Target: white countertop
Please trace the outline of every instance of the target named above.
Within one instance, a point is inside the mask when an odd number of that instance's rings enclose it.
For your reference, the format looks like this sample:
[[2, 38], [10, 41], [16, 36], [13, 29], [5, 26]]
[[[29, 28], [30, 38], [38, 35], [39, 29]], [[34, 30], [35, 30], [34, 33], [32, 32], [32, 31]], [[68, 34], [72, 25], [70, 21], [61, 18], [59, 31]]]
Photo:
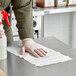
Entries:
[[41, 15], [42, 16], [48, 14], [52, 14], [63, 13], [72, 12], [76, 12], [76, 6], [73, 6], [69, 7], [64, 7], [52, 8], [45, 8], [37, 7], [33, 9], [33, 16], [40, 16]]
[[[34, 66], [26, 61], [22, 58], [20, 58], [9, 52], [8, 53], [8, 67], [9, 65], [8, 70], [8, 76], [32, 76], [30, 75], [35, 76], [76, 76], [76, 50], [73, 49], [57, 39], [53, 37], [47, 37], [49, 38], [44, 38], [36, 39], [36, 43], [37, 42], [47, 47], [55, 50], [60, 52], [65, 55], [70, 56], [72, 59], [73, 57], [73, 60], [66, 62], [58, 64], [46, 66], [44, 67], [39, 67], [41, 68]], [[13, 42], [12, 45], [8, 47], [8, 51], [9, 49], [9, 47], [12, 47], [13, 50], [15, 46], [16, 48], [18, 43], [19, 45], [20, 41], [15, 41], [17, 42]], [[36, 73], [37, 71], [37, 75]]]

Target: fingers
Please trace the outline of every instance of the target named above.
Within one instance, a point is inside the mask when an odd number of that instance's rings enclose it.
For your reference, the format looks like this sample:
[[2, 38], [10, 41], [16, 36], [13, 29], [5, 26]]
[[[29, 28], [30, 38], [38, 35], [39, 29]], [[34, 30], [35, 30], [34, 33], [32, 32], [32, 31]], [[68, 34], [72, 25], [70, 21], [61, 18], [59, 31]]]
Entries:
[[37, 58], [39, 57], [34, 51], [30, 50], [28, 52]]
[[43, 50], [39, 49], [38, 49], [43, 55], [47, 55], [46, 54]]
[[21, 49], [21, 54], [22, 56], [25, 52], [25, 48], [24, 45]]
[[21, 55], [22, 55], [26, 52], [24, 51], [26, 50], [27, 53], [28, 52], [32, 55], [38, 58], [39, 57], [35, 52], [30, 49], [26, 49], [25, 48], [24, 45], [21, 50]]
[[40, 57], [44, 57], [45, 56], [47, 52], [45, 50], [41, 49], [36, 49], [34, 50]]
[[46, 53], [48, 52], [46, 51], [45, 50], [41, 48], [41, 50], [42, 50]]
[[21, 54], [22, 56], [25, 52], [26, 49], [26, 52], [30, 52], [29, 53], [37, 58], [40, 56], [40, 57], [44, 57], [45, 56], [47, 52], [43, 49], [42, 48], [38, 49], [32, 50], [29, 48], [27, 48], [25, 49], [24, 45], [21, 49]]
[[41, 57], [43, 57], [43, 54], [37, 50], [35, 49], [34, 51]]

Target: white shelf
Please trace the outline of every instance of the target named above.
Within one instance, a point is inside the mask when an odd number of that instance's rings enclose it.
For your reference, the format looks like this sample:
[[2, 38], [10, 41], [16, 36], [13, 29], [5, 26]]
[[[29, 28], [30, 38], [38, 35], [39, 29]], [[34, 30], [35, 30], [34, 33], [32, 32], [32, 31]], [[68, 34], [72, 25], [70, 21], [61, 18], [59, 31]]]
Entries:
[[33, 9], [33, 16], [40, 16], [44, 15], [44, 10], [40, 8], [36, 7], [38, 8]]
[[72, 12], [76, 12], [76, 6], [71, 6], [73, 7], [65, 7], [53, 8], [45, 8], [37, 7], [34, 9], [33, 10], [33, 16], [37, 16], [42, 15], [51, 14], [64, 13]]

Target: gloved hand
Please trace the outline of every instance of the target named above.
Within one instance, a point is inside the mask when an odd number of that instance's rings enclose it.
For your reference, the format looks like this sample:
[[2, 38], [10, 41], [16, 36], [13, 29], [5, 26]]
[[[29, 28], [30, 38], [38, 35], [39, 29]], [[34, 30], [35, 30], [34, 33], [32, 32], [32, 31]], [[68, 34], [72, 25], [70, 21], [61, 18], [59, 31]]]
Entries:
[[4, 34], [4, 29], [0, 27], [0, 38], [2, 38], [5, 33]]
[[22, 46], [23, 44], [21, 51], [21, 55], [22, 55], [26, 52], [28, 52], [32, 55], [38, 58], [40, 55], [40, 57], [44, 57], [47, 53], [40, 45], [41, 44], [36, 43], [33, 39], [29, 38], [25, 38], [27, 39], [22, 40]]

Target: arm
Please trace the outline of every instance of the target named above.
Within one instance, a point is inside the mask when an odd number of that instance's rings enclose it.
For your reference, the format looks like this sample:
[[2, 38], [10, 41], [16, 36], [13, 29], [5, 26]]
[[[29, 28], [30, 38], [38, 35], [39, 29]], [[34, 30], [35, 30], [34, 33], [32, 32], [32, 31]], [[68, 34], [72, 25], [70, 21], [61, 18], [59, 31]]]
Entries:
[[32, 11], [32, 0], [12, 0], [13, 2], [14, 12], [16, 17], [17, 23], [18, 32], [20, 37], [20, 39], [29, 38], [33, 38], [34, 35], [33, 26]]
[[21, 40], [22, 40], [22, 44], [21, 53], [23, 55], [25, 51], [28, 52], [34, 56], [37, 57], [41, 56], [42, 57], [47, 54], [46, 53], [42, 48], [41, 50], [41, 46], [40, 48], [39, 44], [36, 43], [33, 39], [34, 33], [33, 28], [33, 24], [32, 11], [32, 0], [13, 0], [14, 11], [17, 21], [17, 26], [19, 35]]

